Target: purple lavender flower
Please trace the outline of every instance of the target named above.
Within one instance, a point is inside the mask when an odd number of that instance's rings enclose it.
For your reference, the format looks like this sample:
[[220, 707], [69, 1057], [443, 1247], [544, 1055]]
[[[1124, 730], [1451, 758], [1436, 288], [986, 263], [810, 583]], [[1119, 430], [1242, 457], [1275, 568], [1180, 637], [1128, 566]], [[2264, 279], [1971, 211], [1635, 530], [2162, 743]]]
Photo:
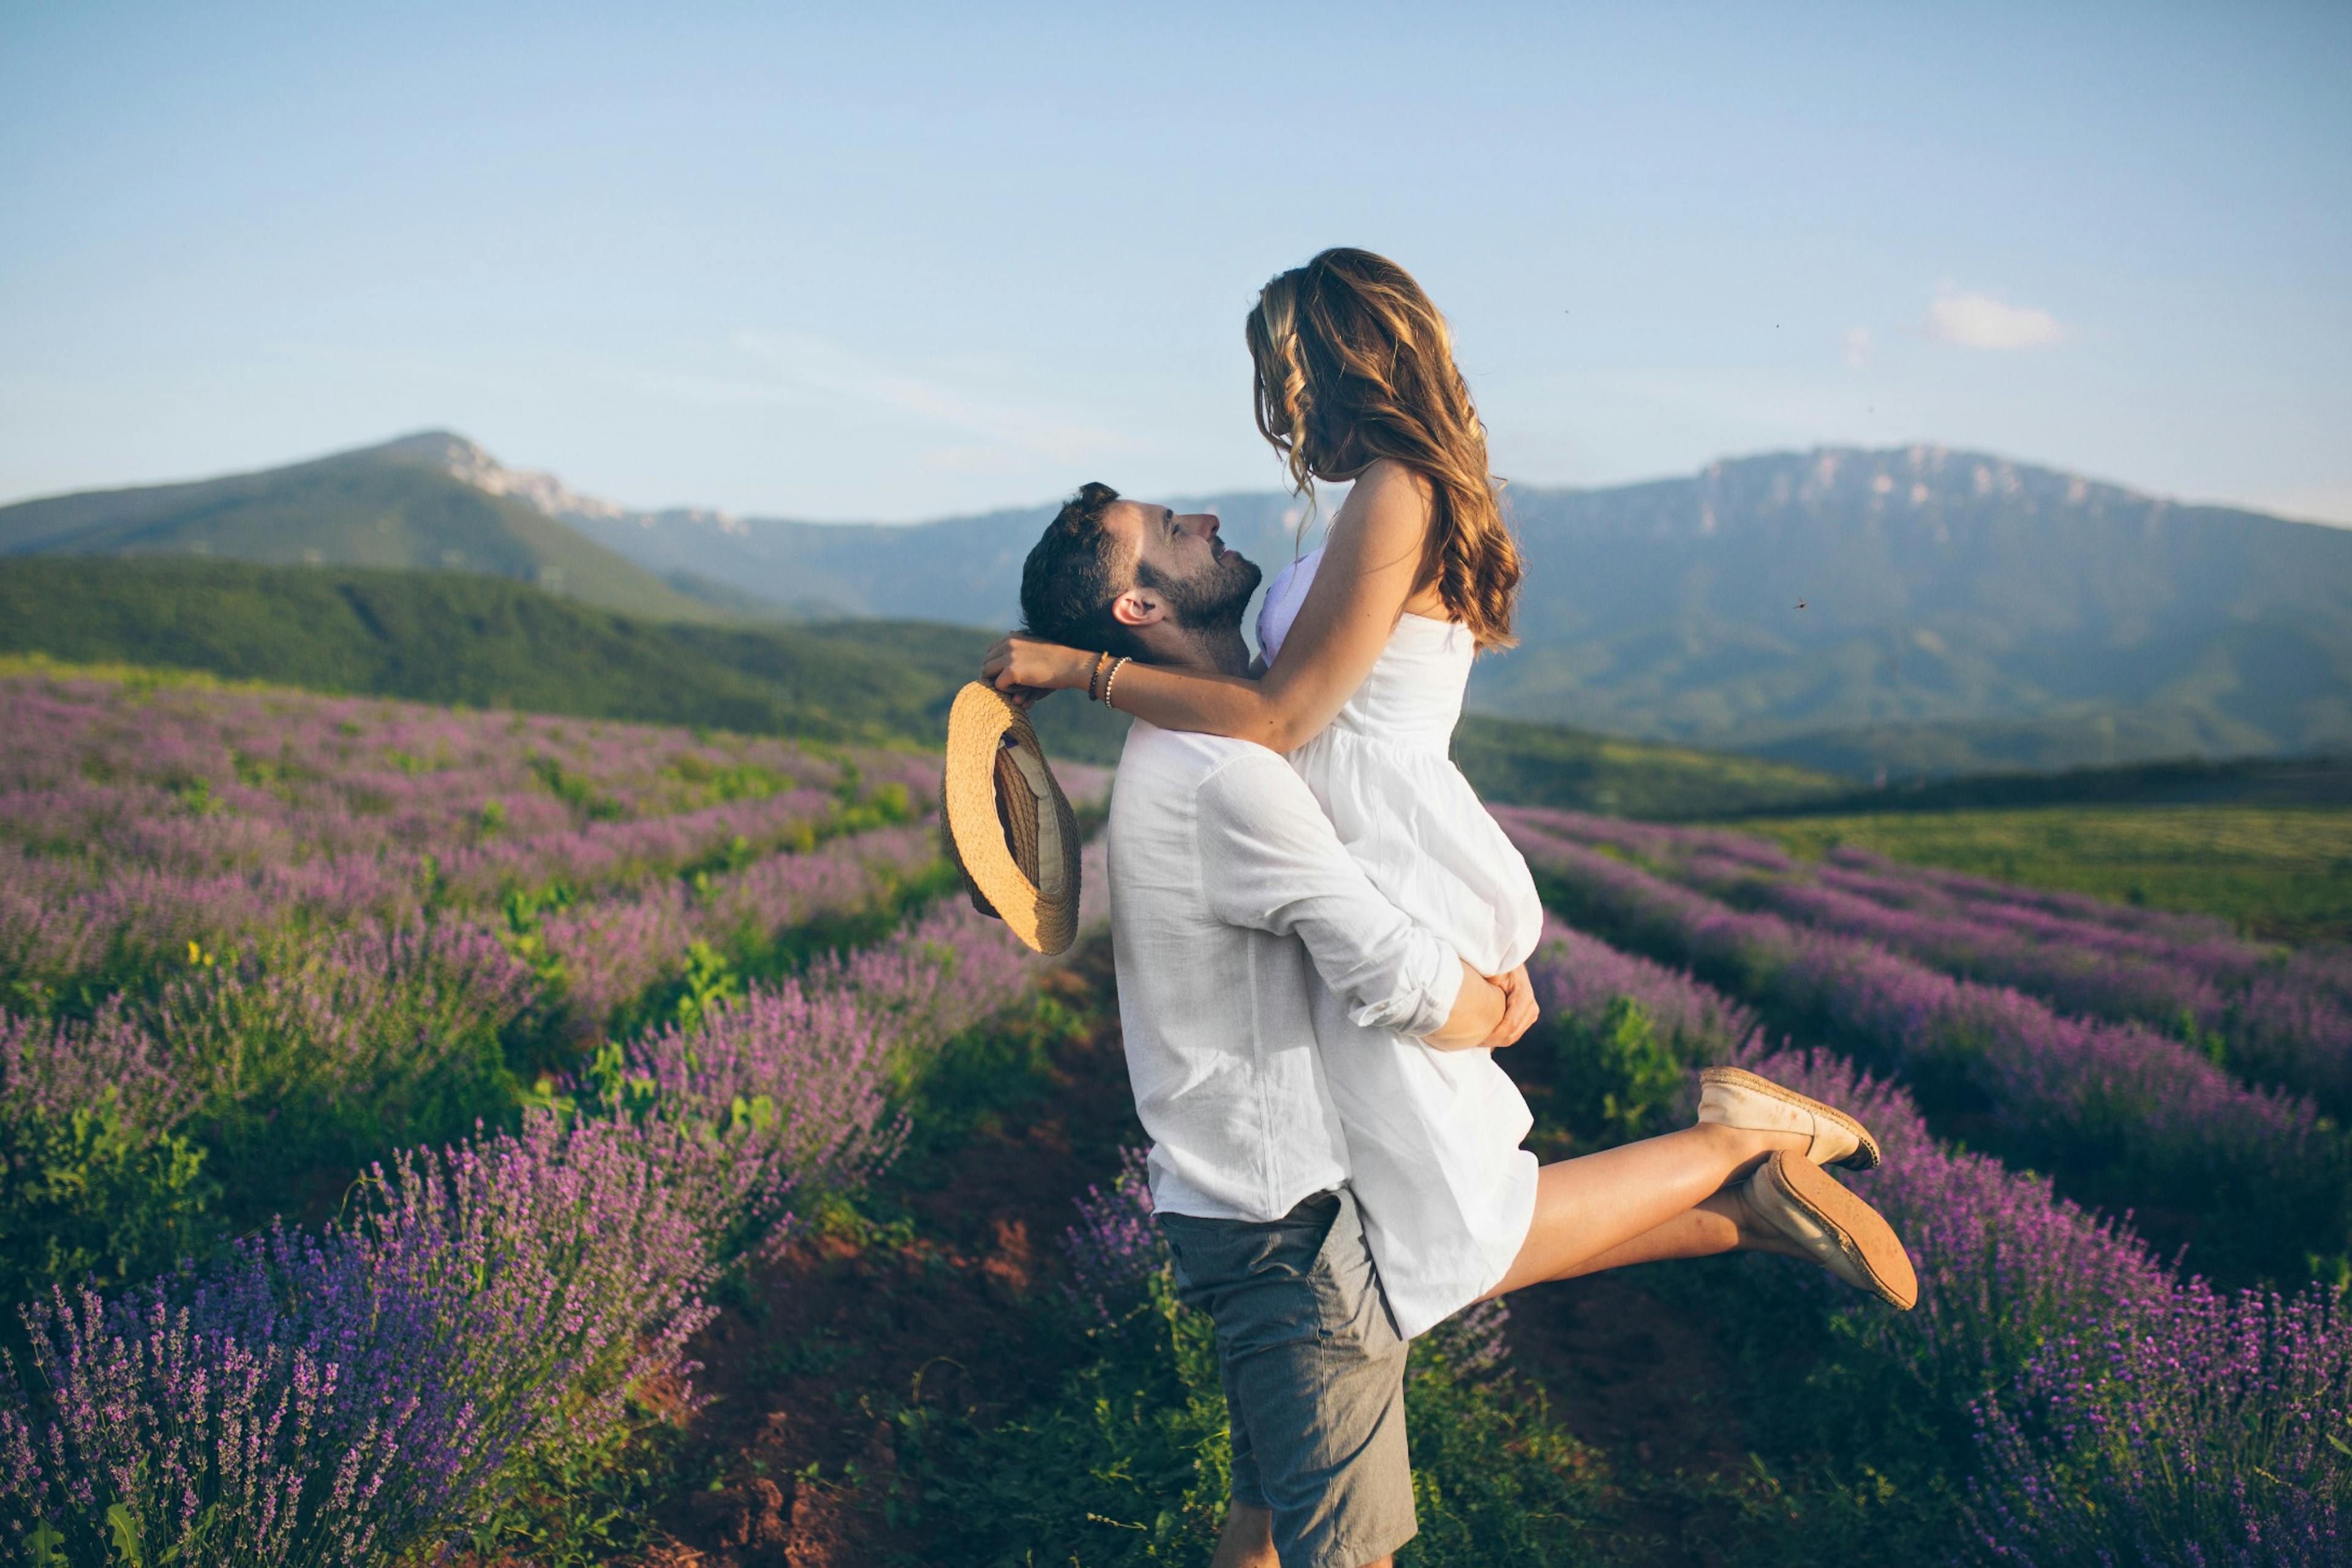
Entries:
[[1061, 1246], [1073, 1277], [1063, 1288], [1066, 1306], [1088, 1328], [1108, 1329], [1125, 1318], [1144, 1297], [1150, 1279], [1170, 1266], [1168, 1247], [1154, 1219], [1145, 1149], [1132, 1147], [1122, 1150], [1120, 1167], [1108, 1189], [1095, 1184], [1073, 1202], [1080, 1218], [1062, 1234]]
[[2228, 1295], [2191, 1281], [2151, 1314], [2055, 1335], [2001, 1393], [1975, 1406], [1983, 1471], [1971, 1489], [1972, 1555], [1990, 1563], [2053, 1565], [2089, 1562], [2164, 1564], [2340, 1565], [2351, 1545], [2342, 1518], [2352, 1495], [2352, 1460], [2343, 1434], [2352, 1405], [2352, 1341], [2341, 1296], [2314, 1289], [2291, 1298], [2257, 1290]]
[[1038, 965], [1001, 924], [946, 904], [879, 944], [819, 960], [792, 980], [700, 994], [691, 1017], [617, 1044], [503, 1131], [431, 1148], [435, 1122], [475, 1107], [508, 1111], [499, 1037], [526, 1011], [572, 1007], [583, 1042], [673, 973], [693, 943], [753, 953], [810, 920], [887, 910], [935, 864], [929, 835], [904, 826], [819, 840], [928, 804], [937, 764], [901, 753], [822, 759], [786, 743], [280, 693], [43, 678], [0, 680], [19, 745], [0, 761], [0, 995], [37, 1008], [72, 992], [129, 987], [86, 1026], [0, 1012], [0, 1159], [32, 1147], [16, 1129], [86, 1117], [93, 1101], [133, 1154], [200, 1131], [220, 1152], [283, 1164], [331, 1149], [392, 1148], [320, 1234], [274, 1228], [130, 1290], [53, 1289], [23, 1309], [27, 1352], [0, 1380], [0, 1541], [95, 1561], [121, 1547], [143, 1561], [377, 1563], [424, 1553], [496, 1507], [524, 1472], [572, 1462], [604, 1441], [637, 1392], [690, 1403], [684, 1344], [709, 1315], [699, 1296], [719, 1265], [787, 1227], [800, 1194], [868, 1179], [904, 1135], [892, 1097], [945, 1041], [1020, 995]]
[[518, 1468], [580, 1453], [608, 1432], [631, 1388], [688, 1375], [683, 1343], [709, 1316], [698, 1297], [712, 1265], [674, 1184], [629, 1128], [604, 1121], [567, 1127], [541, 1115], [517, 1136], [498, 1135], [379, 1169], [357, 1215], [314, 1239], [277, 1228], [238, 1247], [222, 1266], [106, 1300], [61, 1290], [26, 1309], [30, 1382], [12, 1364], [0, 1396], [0, 1453], [15, 1457], [0, 1481], [0, 1528], [20, 1547], [36, 1530], [58, 1532], [68, 1561], [100, 1561], [117, 1531], [128, 1532], [142, 1562], [195, 1551], [220, 1562], [381, 1563], [483, 1514]]

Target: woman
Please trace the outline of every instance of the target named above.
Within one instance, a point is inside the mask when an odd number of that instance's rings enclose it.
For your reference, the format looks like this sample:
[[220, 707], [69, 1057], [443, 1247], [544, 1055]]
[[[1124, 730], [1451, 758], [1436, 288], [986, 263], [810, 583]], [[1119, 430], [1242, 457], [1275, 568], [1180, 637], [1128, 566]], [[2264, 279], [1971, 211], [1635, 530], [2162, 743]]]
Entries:
[[[1323, 547], [1293, 563], [1270, 586], [1258, 621], [1264, 675], [1255, 681], [1139, 664], [1123, 666], [1111, 692], [1118, 708], [1162, 727], [1252, 740], [1288, 755], [1375, 886], [1507, 990], [1523, 990], [1543, 916], [1528, 868], [1447, 756], [1475, 653], [1508, 645], [1521, 565], [1486, 468], [1485, 433], [1454, 360], [1446, 325], [1418, 285], [1396, 264], [1360, 249], [1336, 248], [1271, 280], [1246, 321], [1259, 426], [1304, 494], [1318, 481], [1353, 481]], [[1353, 1185], [1398, 1329], [1414, 1336], [1468, 1303], [1534, 1283], [1639, 1262], [1747, 1248], [1810, 1258], [1903, 1309], [1916, 1298], [1911, 1268], [1886, 1222], [1820, 1169], [1822, 1163], [1876, 1164], [1876, 1142], [1852, 1117], [1738, 1069], [1707, 1068], [1696, 1127], [1542, 1168], [1518, 1145], [1532, 1123], [1522, 1097], [1486, 1050], [1442, 1051], [1402, 1037], [1356, 1028], [1336, 1005], [1318, 1010], [1318, 1047], [1349, 1142]], [[1097, 674], [1096, 653], [1016, 636], [998, 645], [983, 669], [1001, 688], [1086, 689]]]

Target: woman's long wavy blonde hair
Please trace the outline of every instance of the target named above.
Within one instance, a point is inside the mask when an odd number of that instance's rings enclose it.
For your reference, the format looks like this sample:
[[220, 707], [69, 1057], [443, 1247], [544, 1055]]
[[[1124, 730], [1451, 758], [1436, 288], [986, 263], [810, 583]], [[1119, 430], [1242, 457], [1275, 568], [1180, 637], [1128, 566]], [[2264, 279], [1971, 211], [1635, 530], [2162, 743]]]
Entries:
[[1352, 476], [1376, 458], [1390, 458], [1423, 477], [1433, 488], [1433, 511], [1416, 589], [1433, 584], [1450, 616], [1469, 626], [1482, 650], [1512, 647], [1511, 619], [1523, 566], [1498, 500], [1500, 483], [1487, 470], [1486, 433], [1454, 358], [1449, 328], [1419, 285], [1397, 264], [1366, 250], [1335, 247], [1269, 281], [1247, 317], [1245, 335], [1254, 363], [1256, 421], [1264, 437], [1283, 455], [1297, 493], [1311, 496], [1313, 481]]

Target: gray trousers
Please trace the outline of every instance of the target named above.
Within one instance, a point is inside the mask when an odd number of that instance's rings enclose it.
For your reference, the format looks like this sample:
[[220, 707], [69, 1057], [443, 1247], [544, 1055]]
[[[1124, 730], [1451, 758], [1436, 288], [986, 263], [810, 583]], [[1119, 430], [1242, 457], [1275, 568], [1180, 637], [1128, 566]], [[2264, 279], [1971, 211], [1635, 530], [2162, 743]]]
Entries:
[[1355, 1568], [1395, 1551], [1417, 1531], [1402, 1402], [1406, 1352], [1384, 1300], [1352, 1195], [1344, 1189], [1315, 1194], [1275, 1222], [1251, 1222], [1164, 1214], [1157, 1217], [1173, 1254], [1181, 1299], [1213, 1318], [1232, 1434], [1234, 1501], [1271, 1510], [1275, 1542], [1284, 1568]]

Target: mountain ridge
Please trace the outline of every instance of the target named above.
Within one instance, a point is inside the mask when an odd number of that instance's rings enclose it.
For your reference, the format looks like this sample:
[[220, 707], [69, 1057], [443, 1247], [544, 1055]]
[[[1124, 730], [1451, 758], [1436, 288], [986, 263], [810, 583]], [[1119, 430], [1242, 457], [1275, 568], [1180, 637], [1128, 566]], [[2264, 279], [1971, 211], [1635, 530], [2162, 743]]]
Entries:
[[[2170, 756], [2302, 753], [2352, 745], [2352, 532], [2235, 508], [2192, 503], [1965, 448], [1916, 443], [1890, 449], [1837, 447], [1720, 459], [1690, 475], [1598, 489], [1511, 488], [1507, 496], [1528, 562], [1517, 651], [1480, 663], [1469, 700], [1480, 710], [1668, 742], [1750, 751], [1870, 776], [2111, 764]], [[586, 532], [642, 563], [699, 572], [751, 588], [790, 583], [802, 608], [835, 615], [931, 615], [1000, 626], [1013, 623], [1019, 562], [1052, 509], [1041, 505], [908, 525], [845, 525], [642, 513], [574, 520]], [[1290, 554], [1299, 504], [1278, 492], [1156, 498], [1219, 510], [1227, 542], [1270, 566]]]
[[[2105, 481], [1947, 446], [1920, 445], [1728, 457], [1689, 474], [1602, 489], [1511, 488], [1507, 496], [1528, 562], [1517, 651], [1479, 662], [1469, 702], [1482, 711], [1676, 744], [1746, 751], [1870, 776], [2128, 763], [2164, 756], [2286, 754], [2352, 746], [2352, 532], [2231, 508], [2180, 502]], [[293, 468], [202, 485], [298, 488], [321, 472], [390, 474], [495, 511], [507, 535], [558, 528], [601, 565], [593, 592], [556, 577], [565, 593], [659, 619], [943, 619], [997, 629], [1014, 621], [1019, 566], [1052, 503], [904, 524], [807, 522], [688, 508], [640, 512], [578, 492], [554, 475], [507, 468], [463, 436], [435, 430]], [[202, 518], [142, 532], [163, 487], [0, 508], [0, 552], [185, 549], [199, 545]], [[1271, 567], [1298, 546], [1299, 501], [1275, 491], [1165, 500], [1219, 510], [1227, 542]], [[404, 561], [356, 552], [346, 527], [335, 563], [441, 565], [425, 529]], [[487, 569], [544, 583], [544, 542]], [[287, 562], [291, 545], [247, 539], [220, 551]]]

